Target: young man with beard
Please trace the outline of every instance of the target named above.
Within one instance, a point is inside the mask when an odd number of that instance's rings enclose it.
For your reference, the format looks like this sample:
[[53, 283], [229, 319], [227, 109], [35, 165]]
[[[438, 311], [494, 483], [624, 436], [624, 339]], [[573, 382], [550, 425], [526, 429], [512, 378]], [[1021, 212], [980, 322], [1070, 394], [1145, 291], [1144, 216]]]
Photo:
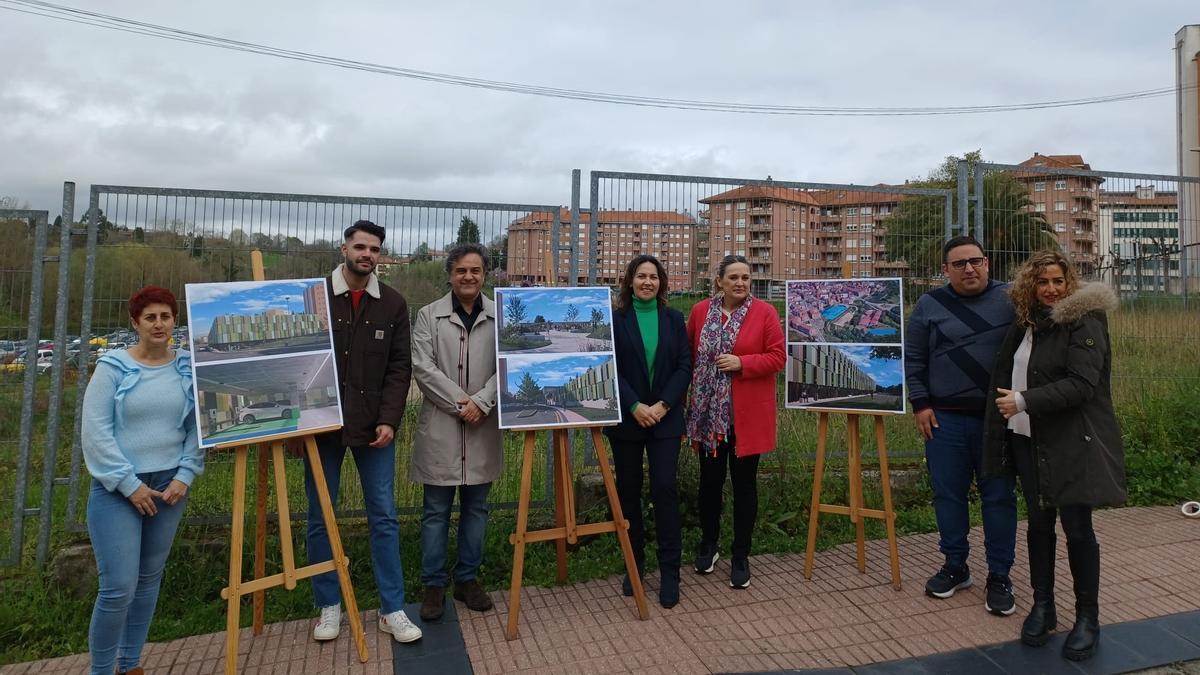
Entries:
[[[411, 378], [410, 330], [407, 303], [397, 291], [379, 281], [375, 273], [385, 236], [384, 228], [361, 219], [345, 230], [341, 252], [345, 260], [326, 280], [344, 428], [340, 430], [317, 437], [320, 458], [332, 501], [336, 504], [342, 464], [347, 448], [352, 452], [358, 470], [368, 522], [372, 566], [381, 601], [378, 627], [399, 642], [414, 642], [423, 635], [404, 613], [404, 583], [400, 552], [400, 538], [394, 497], [395, 459], [394, 436], [403, 416]], [[336, 639], [340, 631], [341, 615], [339, 584], [334, 571], [313, 577], [313, 591], [321, 615], [313, 631], [313, 638], [320, 641]], [[307, 539], [310, 564], [332, 559], [329, 541], [320, 510], [312, 471], [306, 462], [305, 483], [309, 502]]]

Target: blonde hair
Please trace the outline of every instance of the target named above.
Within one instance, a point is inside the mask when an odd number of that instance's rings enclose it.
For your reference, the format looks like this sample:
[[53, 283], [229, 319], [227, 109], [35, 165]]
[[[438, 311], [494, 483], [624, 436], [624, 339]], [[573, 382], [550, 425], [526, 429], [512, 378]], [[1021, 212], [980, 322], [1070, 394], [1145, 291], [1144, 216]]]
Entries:
[[1066, 294], [1074, 293], [1079, 285], [1078, 276], [1065, 255], [1055, 250], [1045, 250], [1034, 253], [1018, 270], [1008, 292], [1012, 302], [1018, 325], [1029, 326], [1034, 325], [1033, 312], [1038, 303], [1037, 296], [1037, 282], [1039, 276], [1047, 266], [1056, 265], [1062, 270], [1066, 285]]

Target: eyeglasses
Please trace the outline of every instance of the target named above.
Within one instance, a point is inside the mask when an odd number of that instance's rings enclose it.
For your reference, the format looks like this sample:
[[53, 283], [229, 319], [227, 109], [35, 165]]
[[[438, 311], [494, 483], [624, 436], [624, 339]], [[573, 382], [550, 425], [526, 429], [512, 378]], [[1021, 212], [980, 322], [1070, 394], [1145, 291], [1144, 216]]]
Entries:
[[952, 261], [947, 264], [956, 270], [964, 270], [968, 264], [973, 268], [978, 269], [982, 267], [987, 261], [986, 257], [973, 257]]

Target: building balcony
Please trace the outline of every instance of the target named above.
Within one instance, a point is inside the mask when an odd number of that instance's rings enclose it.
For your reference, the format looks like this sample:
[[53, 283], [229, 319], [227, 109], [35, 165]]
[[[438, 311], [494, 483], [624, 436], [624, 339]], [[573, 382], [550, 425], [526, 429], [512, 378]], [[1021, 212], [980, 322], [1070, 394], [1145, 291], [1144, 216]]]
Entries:
[[757, 223], [748, 225], [749, 232], [769, 232], [773, 230], [772, 224], [768, 223]]
[[769, 207], [753, 207], [748, 209], [748, 213], [751, 215], [771, 215], [773, 210]]
[[1076, 241], [1082, 241], [1093, 242], [1097, 240], [1096, 233], [1091, 231], [1076, 231], [1072, 233], [1072, 239]]

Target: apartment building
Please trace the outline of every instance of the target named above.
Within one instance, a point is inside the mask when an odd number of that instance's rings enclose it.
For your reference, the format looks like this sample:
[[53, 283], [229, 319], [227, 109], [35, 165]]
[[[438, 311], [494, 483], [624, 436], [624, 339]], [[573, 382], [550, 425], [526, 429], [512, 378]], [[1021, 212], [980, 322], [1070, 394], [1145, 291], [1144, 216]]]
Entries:
[[1056, 168], [1067, 169], [1092, 170], [1080, 155], [1042, 155], [1035, 152], [1032, 157], [1021, 163], [1021, 166], [1038, 167], [1039, 171], [1013, 172], [1013, 177], [1026, 186], [1032, 205], [1031, 209], [1043, 215], [1050, 226], [1060, 248], [1085, 276], [1096, 272], [1100, 259], [1097, 201], [1103, 178], [1053, 173]]
[[1179, 292], [1180, 288], [1180, 215], [1177, 191], [1159, 191], [1152, 185], [1137, 185], [1133, 191], [1100, 191], [1098, 199], [1098, 225], [1100, 260], [1099, 276], [1123, 291], [1148, 292]]
[[[580, 212], [580, 230], [576, 236], [576, 250], [581, 251], [577, 283], [586, 284], [591, 270], [595, 268], [597, 285], [617, 285], [629, 260], [641, 253], [655, 255], [667, 269], [670, 290], [685, 290], [693, 287], [697, 219], [685, 212], [665, 211], [603, 210], [598, 214], [595, 258], [588, 258], [590, 225], [593, 214], [589, 211]], [[511, 222], [508, 232], [507, 269], [509, 284], [550, 284], [554, 259], [550, 244], [552, 217], [548, 212], [535, 212]], [[570, 244], [570, 210], [562, 209], [558, 214], [560, 230], [560, 247]], [[564, 249], [558, 253], [558, 284], [567, 283], [570, 267], [570, 253]]]
[[695, 277], [708, 285], [722, 257], [732, 254], [747, 256], [754, 277], [752, 292], [763, 297], [782, 297], [787, 279], [894, 276], [904, 274], [906, 263], [889, 260], [884, 244], [885, 220], [904, 196], [886, 191], [891, 186], [881, 185], [860, 190], [807, 191], [769, 186], [743, 186], [700, 200], [706, 208], [700, 211], [700, 243], [697, 249]]
[[833, 346], [826, 345], [800, 344], [788, 346], [787, 381], [787, 402], [792, 403], [809, 403], [819, 400], [874, 393], [879, 387], [873, 378], [864, 371], [844, 353]]

